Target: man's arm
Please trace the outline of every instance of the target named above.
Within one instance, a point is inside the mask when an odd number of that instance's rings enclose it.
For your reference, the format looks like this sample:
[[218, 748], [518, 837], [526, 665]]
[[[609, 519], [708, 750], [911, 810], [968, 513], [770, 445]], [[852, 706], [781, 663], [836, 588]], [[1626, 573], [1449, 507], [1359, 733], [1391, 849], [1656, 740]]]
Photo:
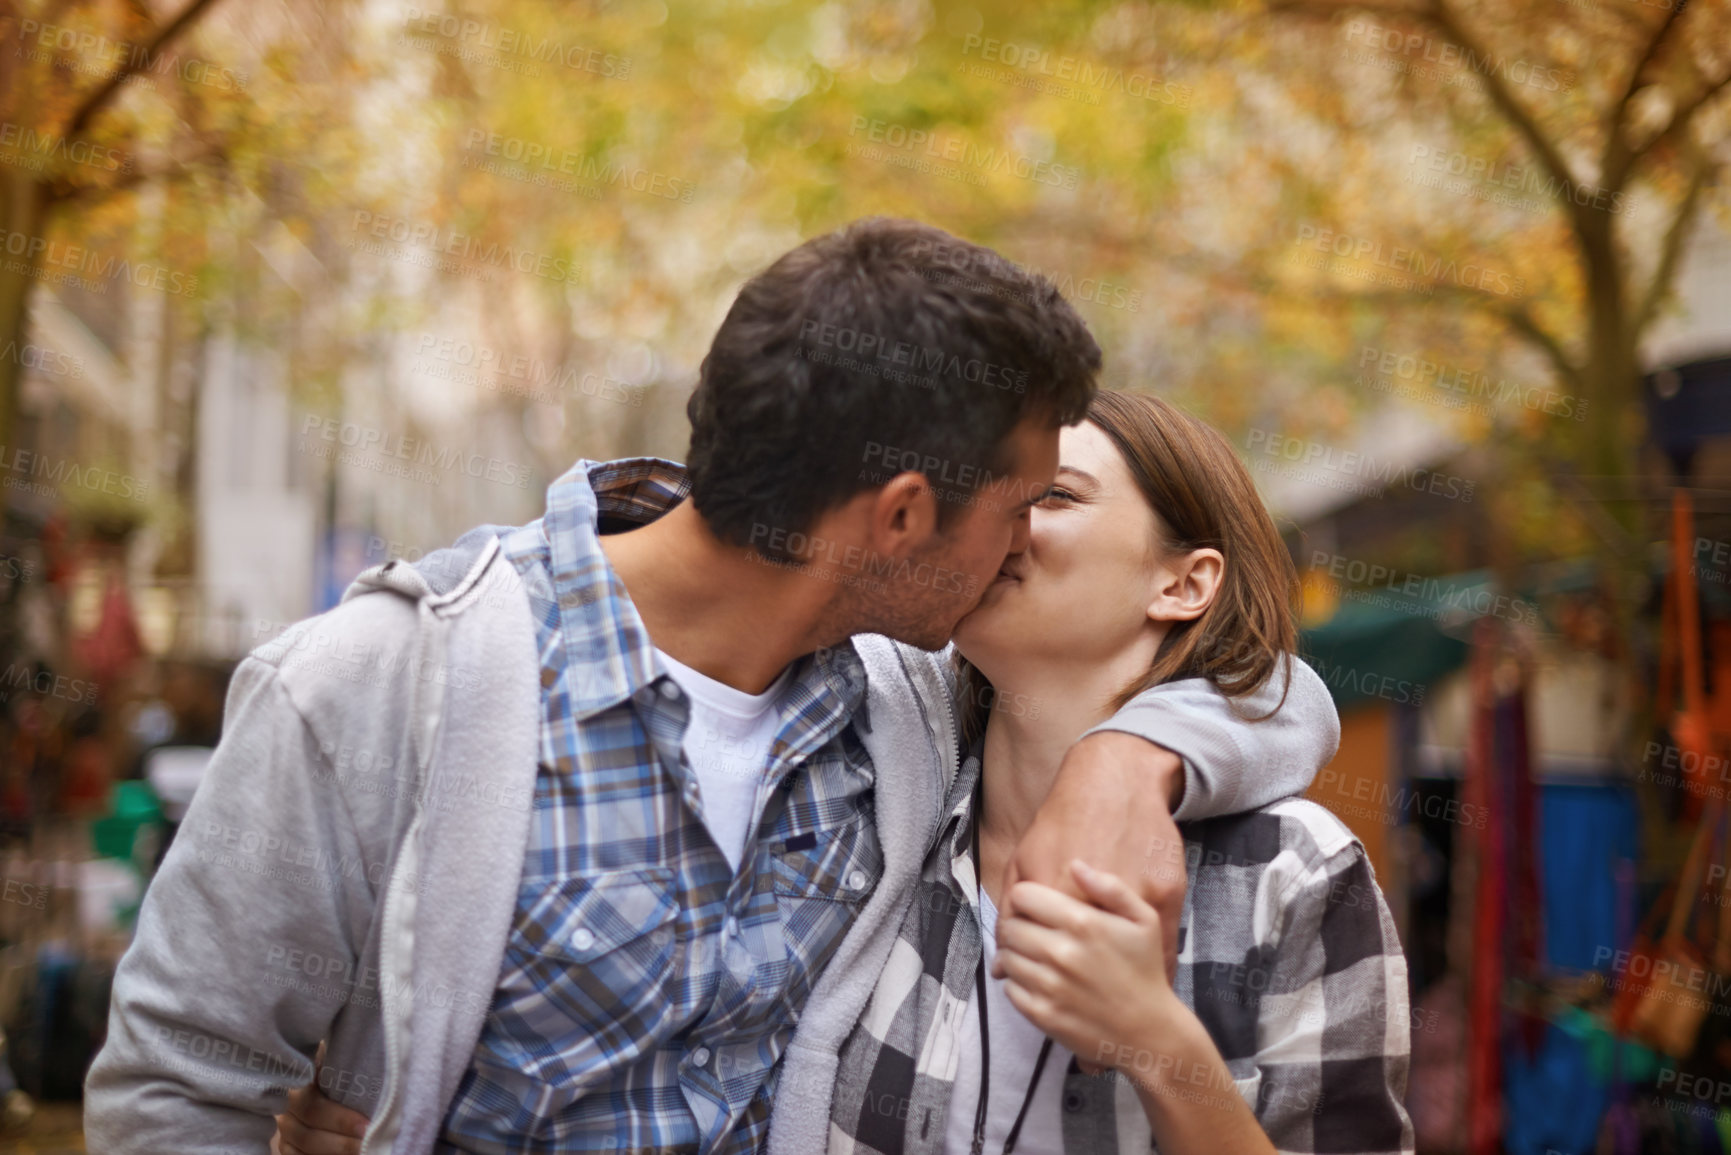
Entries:
[[107, 1041], [87, 1075], [84, 1124], [91, 1149], [118, 1155], [266, 1150], [286, 1087], [302, 1085], [313, 1076], [312, 1054], [350, 992], [359, 940], [365, 937], [372, 900], [367, 862], [335, 779], [273, 666], [253, 658], [238, 667], [227, 705], [224, 738], [141, 909], [137, 934], [115, 976]]
[[[1083, 737], [1112, 733], [1131, 734], [1179, 755], [1185, 772], [1169, 784], [1175, 821], [1191, 821], [1247, 811], [1304, 791], [1339, 749], [1340, 721], [1325, 684], [1308, 664], [1294, 657], [1280, 664], [1267, 682], [1251, 695], [1230, 700], [1204, 678], [1174, 681], [1144, 692]], [[1290, 691], [1285, 691], [1287, 667], [1293, 671]], [[1171, 764], [1162, 760], [1159, 769], [1169, 772]]]
[[[1082, 898], [1066, 863], [1073, 857], [1121, 877], [1160, 913], [1169, 965], [1175, 968], [1179, 925], [1186, 882], [1182, 839], [1174, 822], [1245, 811], [1302, 791], [1339, 748], [1339, 719], [1325, 685], [1307, 664], [1293, 657], [1253, 695], [1230, 700], [1205, 679], [1185, 679], [1146, 690], [1106, 722], [1084, 735], [1066, 756], [1052, 790], [1009, 860], [1003, 893], [1024, 877]], [[1281, 700], [1288, 668], [1292, 670], [1292, 688], [1277, 712], [1264, 718]]]

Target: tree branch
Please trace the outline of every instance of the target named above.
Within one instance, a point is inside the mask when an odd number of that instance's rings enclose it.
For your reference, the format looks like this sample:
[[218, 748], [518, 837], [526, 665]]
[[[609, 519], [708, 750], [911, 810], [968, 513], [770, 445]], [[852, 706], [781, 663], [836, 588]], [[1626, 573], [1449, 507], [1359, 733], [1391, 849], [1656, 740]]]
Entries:
[[1568, 357], [1559, 340], [1539, 324], [1529, 309], [1524, 306], [1509, 305], [1491, 310], [1513, 329], [1539, 348], [1551, 362], [1561, 379], [1579, 392], [1585, 390], [1581, 371]]
[[1268, 11], [1272, 13], [1327, 20], [1332, 20], [1349, 11], [1356, 11], [1379, 15], [1413, 19], [1424, 17], [1424, 9], [1416, 5], [1375, 4], [1358, 0], [1342, 0], [1338, 2], [1316, 2], [1312, 0], [1269, 0]]
[[[1565, 158], [1496, 72], [1474, 70], [1481, 79], [1488, 97], [1539, 158], [1554, 179], [1571, 190], [1578, 184]], [[1492, 56], [1463, 25], [1445, 0], [1434, 0], [1424, 18], [1473, 58], [1489, 61]], [[1586, 225], [1585, 211], [1570, 195], [1565, 206], [1578, 233], [1584, 232]]]
[[1640, 90], [1642, 77], [1658, 53], [1659, 49], [1685, 8], [1685, 3], [1674, 3], [1648, 40], [1644, 50], [1631, 69], [1623, 92], [1606, 121], [1606, 136], [1600, 164], [1601, 185], [1613, 194], [1624, 188], [1636, 156], [1628, 141], [1627, 113], [1634, 96]]
[[1631, 151], [1631, 162], [1648, 154], [1662, 142], [1672, 139], [1687, 127], [1701, 107], [1731, 85], [1731, 68], [1725, 75], [1715, 82], [1710, 82], [1692, 99], [1677, 108], [1666, 128], [1645, 144]]
[[1432, 295], [1454, 296], [1472, 302], [1483, 311], [1498, 319], [1538, 348], [1551, 363], [1560, 377], [1578, 391], [1584, 388], [1581, 369], [1570, 359], [1560, 339], [1540, 324], [1528, 306], [1476, 287], [1452, 284], [1439, 284]]
[[[1488, 61], [1492, 56], [1459, 19], [1445, 0], [1432, 0], [1424, 6], [1391, 5], [1341, 0], [1320, 3], [1301, 0], [1270, 0], [1270, 12], [1332, 17], [1348, 11], [1357, 11], [1416, 20], [1430, 25], [1464, 51], [1470, 59]], [[1571, 191], [1578, 183], [1564, 156], [1495, 71], [1475, 69], [1491, 101], [1539, 159], [1553, 178]], [[1586, 209], [1570, 197], [1563, 198], [1563, 206], [1578, 234], [1587, 227]]]
[[1685, 192], [1662, 242], [1659, 260], [1634, 318], [1631, 335], [1637, 341], [1655, 317], [1665, 295], [1669, 292], [1679, 259], [1683, 242], [1696, 216], [1702, 194], [1713, 181], [1719, 167], [1704, 155], [1699, 155]]
[[146, 168], [136, 167], [108, 183], [88, 183], [58, 182], [51, 191], [56, 203], [66, 205], [123, 192], [147, 182], [172, 182], [186, 177], [194, 166], [228, 160], [227, 146], [221, 142], [209, 144], [197, 154], [185, 160], [177, 160], [170, 166]]
[[89, 94], [72, 116], [61, 135], [68, 139], [79, 136], [114, 97], [124, 83], [158, 56], [162, 49], [203, 14], [216, 0], [189, 0], [188, 4], [178, 15], [156, 32], [145, 47], [129, 54], [125, 65], [109, 75], [103, 84]]
[[1454, 298], [1499, 320], [1542, 352], [1563, 381], [1579, 392], [1584, 390], [1583, 372], [1570, 358], [1561, 341], [1541, 324], [1526, 305], [1511, 301], [1484, 289], [1458, 284], [1435, 284], [1430, 292], [1421, 294], [1406, 290], [1369, 290], [1341, 289], [1329, 284], [1297, 286], [1282, 285], [1276, 277], [1250, 278], [1247, 288], [1271, 295], [1325, 297], [1345, 303], [1407, 308], [1438, 303], [1439, 298]]
[[1669, 10], [1658, 28], [1650, 38], [1644, 50], [1630, 72], [1625, 88], [1614, 109], [1609, 122], [1613, 132], [1619, 131], [1631, 100], [1639, 89], [1641, 79], [1647, 67], [1655, 58], [1659, 49], [1685, 8], [1684, 3], [1675, 3]]

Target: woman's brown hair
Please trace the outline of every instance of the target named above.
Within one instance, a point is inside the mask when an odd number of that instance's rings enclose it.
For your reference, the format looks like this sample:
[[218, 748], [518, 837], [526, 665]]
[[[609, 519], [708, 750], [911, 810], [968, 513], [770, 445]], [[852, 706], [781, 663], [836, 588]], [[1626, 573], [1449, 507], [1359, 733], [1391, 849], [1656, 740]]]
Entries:
[[[1299, 586], [1293, 562], [1242, 461], [1218, 431], [1152, 395], [1100, 391], [1085, 416], [1114, 443], [1142, 495], [1157, 516], [1162, 536], [1155, 549], [1184, 553], [1203, 548], [1218, 549], [1225, 558], [1220, 586], [1210, 606], [1196, 619], [1172, 623], [1148, 670], [1120, 691], [1111, 704], [1113, 712], [1153, 685], [1190, 677], [1207, 677], [1228, 697], [1245, 697], [1260, 688], [1296, 647], [1295, 608]], [[992, 697], [990, 687], [979, 673], [958, 657], [964, 733], [969, 740], [983, 732]]]

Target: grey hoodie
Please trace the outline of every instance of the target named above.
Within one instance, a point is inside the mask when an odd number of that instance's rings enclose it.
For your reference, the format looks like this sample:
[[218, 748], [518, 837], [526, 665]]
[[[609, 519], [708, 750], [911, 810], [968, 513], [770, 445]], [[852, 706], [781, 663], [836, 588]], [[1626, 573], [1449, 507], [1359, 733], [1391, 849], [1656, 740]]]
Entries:
[[[358, 577], [340, 605], [261, 646], [237, 668], [228, 696], [223, 740], [141, 910], [137, 934], [115, 977], [108, 1038], [87, 1076], [85, 1122], [89, 1149], [111, 1155], [265, 1153], [286, 1089], [311, 1081], [320, 1040], [329, 1047], [319, 1079], [327, 1095], [372, 1116], [363, 1151], [422, 1155], [433, 1148], [449, 1102], [470, 1060], [495, 990], [529, 835], [541, 709], [534, 631], [517, 573], [499, 551], [496, 527], [481, 527], [415, 566], [391, 562]], [[944, 790], [958, 763], [959, 740], [946, 658], [869, 634], [854, 639], [867, 671], [867, 708], [858, 728], [878, 774], [873, 800], [885, 872], [814, 989], [789, 1049], [777, 1106], [833, 1074], [836, 1050], [870, 993], [937, 827]], [[1248, 725], [1205, 683], [1173, 683], [1143, 695], [1106, 724], [1157, 740], [1185, 758], [1184, 819], [1245, 809], [1301, 790], [1338, 744], [1338, 719], [1319, 678], [1298, 662], [1290, 698], [1274, 719]], [[1248, 708], [1263, 713], [1280, 692], [1269, 687]], [[815, 1119], [791, 1127], [802, 1142]]]

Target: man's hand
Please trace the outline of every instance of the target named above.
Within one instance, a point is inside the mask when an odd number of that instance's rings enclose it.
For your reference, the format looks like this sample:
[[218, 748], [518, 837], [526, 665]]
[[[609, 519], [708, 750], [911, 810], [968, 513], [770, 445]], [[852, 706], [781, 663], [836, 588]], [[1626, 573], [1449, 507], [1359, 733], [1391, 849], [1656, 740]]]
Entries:
[[[1177, 935], [1186, 887], [1186, 868], [1182, 838], [1170, 814], [1183, 795], [1183, 768], [1178, 755], [1129, 733], [1106, 731], [1085, 737], [1066, 754], [1053, 788], [1010, 857], [1000, 892], [1007, 900], [998, 925], [1000, 949], [1006, 920], [1015, 917], [1014, 884], [1026, 878], [1088, 902], [1067, 864], [1079, 858], [1097, 870], [1117, 875], [1158, 913], [1167, 975], [1176, 974]], [[994, 975], [1004, 977], [1000, 963], [994, 963]], [[1084, 1069], [1101, 1069], [1084, 1061]]]
[[367, 1117], [324, 1096], [320, 1090], [316, 1074], [314, 1081], [303, 1088], [289, 1091], [286, 1112], [276, 1117], [278, 1131], [271, 1141], [271, 1155], [358, 1155], [369, 1121]]

